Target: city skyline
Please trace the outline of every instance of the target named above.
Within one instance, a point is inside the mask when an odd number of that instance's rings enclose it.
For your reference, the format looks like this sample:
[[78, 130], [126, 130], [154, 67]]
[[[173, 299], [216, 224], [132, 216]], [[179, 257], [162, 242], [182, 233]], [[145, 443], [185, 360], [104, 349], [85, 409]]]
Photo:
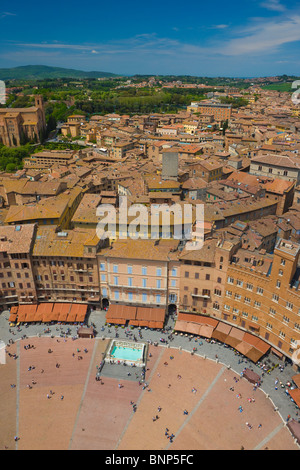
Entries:
[[78, 69], [86, 71], [103, 71], [126, 75], [143, 74], [249, 77], [287, 74], [292, 75], [300, 74], [298, 55], [300, 38], [300, 1], [254, 0], [241, 4], [235, 0], [227, 4], [217, 1], [214, 5], [213, 15], [210, 4], [194, 2], [189, 6], [168, 1], [162, 3], [154, 2], [149, 9], [134, 0], [129, 7], [118, 0], [111, 4], [93, 3], [87, 8], [77, 1], [45, 6], [33, 0], [30, 8], [18, 1], [11, 6], [4, 6], [0, 11], [2, 38], [0, 42], [0, 67], [14, 67], [24, 65], [45, 65]]

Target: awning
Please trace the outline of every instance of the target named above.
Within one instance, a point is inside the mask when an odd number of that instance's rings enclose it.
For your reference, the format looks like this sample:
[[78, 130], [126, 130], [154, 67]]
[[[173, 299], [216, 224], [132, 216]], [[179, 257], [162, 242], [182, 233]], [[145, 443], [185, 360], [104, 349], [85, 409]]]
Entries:
[[289, 390], [289, 394], [299, 408], [300, 406], [300, 389], [296, 388], [297, 389], [293, 389]]
[[199, 335], [199, 331], [201, 327], [200, 325], [195, 323], [189, 322], [187, 324], [187, 328], [186, 330], [187, 332], [195, 335]]
[[219, 322], [219, 321], [215, 319], [208, 316], [193, 314], [187, 314], [183, 312], [179, 312], [178, 316], [178, 320], [182, 320], [187, 322], [191, 322], [199, 324], [211, 326], [215, 328], [216, 328]]
[[215, 329], [211, 326], [205, 325], [201, 325], [199, 331], [198, 335], [203, 337], [210, 338], [211, 338], [214, 330]]
[[264, 354], [262, 352], [255, 348], [251, 348], [247, 353], [246, 355], [251, 361], [255, 363], [259, 361], [260, 359]]
[[21, 304], [20, 306], [19, 304], [18, 315], [18, 322], [25, 323], [26, 321], [27, 314], [29, 313], [29, 309], [31, 306], [31, 304]]
[[112, 319], [108, 321], [108, 323], [113, 324], [125, 325], [126, 324], [126, 320], [125, 319], [121, 319], [115, 318], [117, 319]]
[[125, 305], [123, 307], [122, 314], [122, 318], [124, 318], [126, 320], [132, 320], [136, 319], [136, 315], [137, 307], [133, 306], [129, 306]]
[[250, 345], [255, 347], [257, 343], [261, 340], [258, 337], [251, 334], [247, 332], [246, 332], [244, 336], [243, 341]]
[[300, 374], [295, 374], [297, 375], [292, 376], [292, 379], [294, 383], [295, 383], [298, 388], [300, 388]]
[[88, 306], [85, 304], [79, 304], [79, 308], [76, 317], [76, 322], [83, 323], [85, 320], [85, 316], [86, 318]]
[[67, 320], [68, 315], [71, 308], [72, 303], [62, 303], [61, 306], [60, 313], [59, 311], [58, 320], [56, 321], [62, 322], [66, 322]]
[[13, 306], [12, 308], [11, 306], [10, 315], [8, 321], [13, 323], [16, 322], [18, 313], [18, 308], [17, 306]]
[[36, 320], [34, 320], [36, 312], [36, 311], [38, 307], [37, 305], [28, 305], [27, 308], [26, 318], [26, 322], [33, 322]]
[[79, 312], [79, 304], [72, 304], [66, 320], [69, 323], [74, 323], [76, 321], [76, 317]]
[[249, 344], [244, 342], [242, 342], [238, 344], [235, 349], [239, 352], [244, 355], [248, 355], [247, 354], [252, 348], [253, 347]]
[[[164, 308], [152, 307], [138, 307], [136, 311], [136, 317], [135, 319], [139, 322], [139, 326], [144, 327], [154, 328], [154, 327], [159, 329], [163, 328], [164, 323], [165, 319], [165, 310]], [[149, 325], [151, 324], [152, 326]]]
[[276, 355], [279, 359], [283, 359], [283, 354], [275, 349], [276, 348], [271, 347], [271, 352]]
[[[243, 355], [245, 355], [251, 360], [256, 363], [270, 348], [271, 347], [267, 343], [256, 336], [246, 332], [244, 336], [243, 341], [243, 342], [252, 347]], [[235, 349], [239, 350], [238, 347]]]
[[150, 321], [149, 324], [149, 328], [156, 329], [162, 329], [164, 325], [164, 322]]
[[234, 348], [236, 348], [236, 346], [242, 342], [245, 332], [235, 327], [232, 327], [226, 339], [225, 338], [225, 343]]
[[58, 321], [59, 315], [61, 311], [63, 303], [55, 303], [53, 307], [53, 308], [51, 316], [52, 321]]
[[39, 304], [34, 316], [34, 318], [32, 321], [46, 322], [50, 322], [51, 320], [51, 315], [53, 307], [53, 303], [42, 303], [40, 304]]
[[259, 351], [263, 353], [263, 355], [267, 353], [269, 351], [270, 347], [270, 345], [264, 341], [260, 339], [259, 338], [259, 342], [255, 345], [255, 348]]
[[177, 320], [175, 326], [175, 331], [180, 331], [185, 332], [187, 327], [187, 322], [181, 320]]
[[213, 338], [218, 340], [224, 343], [232, 327], [228, 325], [225, 323], [219, 322], [219, 324], [217, 326], [214, 330], [212, 336]]
[[128, 305], [112, 304], [110, 304], [106, 316], [106, 321], [109, 323], [114, 323], [125, 324], [127, 320], [131, 321], [136, 319], [136, 315], [137, 307]]
[[51, 322], [52, 320], [52, 312], [54, 304], [52, 303], [47, 303], [49, 304], [44, 304], [43, 320], [41, 321], [46, 322]]

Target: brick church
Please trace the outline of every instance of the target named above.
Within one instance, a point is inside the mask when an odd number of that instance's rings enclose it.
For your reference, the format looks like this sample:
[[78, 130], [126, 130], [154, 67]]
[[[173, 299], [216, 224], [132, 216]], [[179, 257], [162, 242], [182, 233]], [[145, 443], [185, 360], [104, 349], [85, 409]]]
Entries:
[[26, 108], [0, 108], [0, 142], [9, 147], [19, 146], [28, 141], [32, 141], [41, 142], [41, 133], [45, 130], [46, 126], [43, 98], [39, 95], [35, 95], [35, 106]]

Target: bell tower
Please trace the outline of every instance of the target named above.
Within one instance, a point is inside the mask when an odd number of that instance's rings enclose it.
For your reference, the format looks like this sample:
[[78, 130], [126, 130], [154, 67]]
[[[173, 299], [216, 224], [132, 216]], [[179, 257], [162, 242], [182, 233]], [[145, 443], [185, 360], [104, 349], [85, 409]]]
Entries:
[[40, 111], [40, 115], [42, 122], [43, 129], [47, 128], [46, 127], [46, 121], [45, 117], [44, 104], [42, 95], [35, 95], [35, 107], [39, 109]]

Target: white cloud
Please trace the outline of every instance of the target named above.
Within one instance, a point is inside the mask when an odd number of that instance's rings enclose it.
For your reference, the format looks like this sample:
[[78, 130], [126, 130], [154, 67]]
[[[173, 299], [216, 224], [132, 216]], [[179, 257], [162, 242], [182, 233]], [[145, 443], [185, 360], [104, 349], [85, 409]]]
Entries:
[[1, 19], [9, 16], [18, 16], [14, 13], [10, 12], [2, 12], [1, 11], [0, 16]]
[[220, 25], [216, 25], [211, 28], [213, 29], [225, 29], [229, 27], [229, 25], [227, 24], [218, 24]]
[[261, 3], [260, 2], [260, 6], [269, 10], [274, 11], [282, 12], [286, 11], [286, 7], [280, 3], [280, 0], [267, 0]]
[[255, 53], [262, 54], [268, 52], [274, 52], [281, 46], [285, 44], [300, 41], [300, 15], [294, 15], [289, 17], [259, 21], [251, 26], [244, 29], [244, 35], [242, 31], [239, 32], [239, 37], [229, 40], [224, 46], [223, 53], [227, 55], [239, 55]]

